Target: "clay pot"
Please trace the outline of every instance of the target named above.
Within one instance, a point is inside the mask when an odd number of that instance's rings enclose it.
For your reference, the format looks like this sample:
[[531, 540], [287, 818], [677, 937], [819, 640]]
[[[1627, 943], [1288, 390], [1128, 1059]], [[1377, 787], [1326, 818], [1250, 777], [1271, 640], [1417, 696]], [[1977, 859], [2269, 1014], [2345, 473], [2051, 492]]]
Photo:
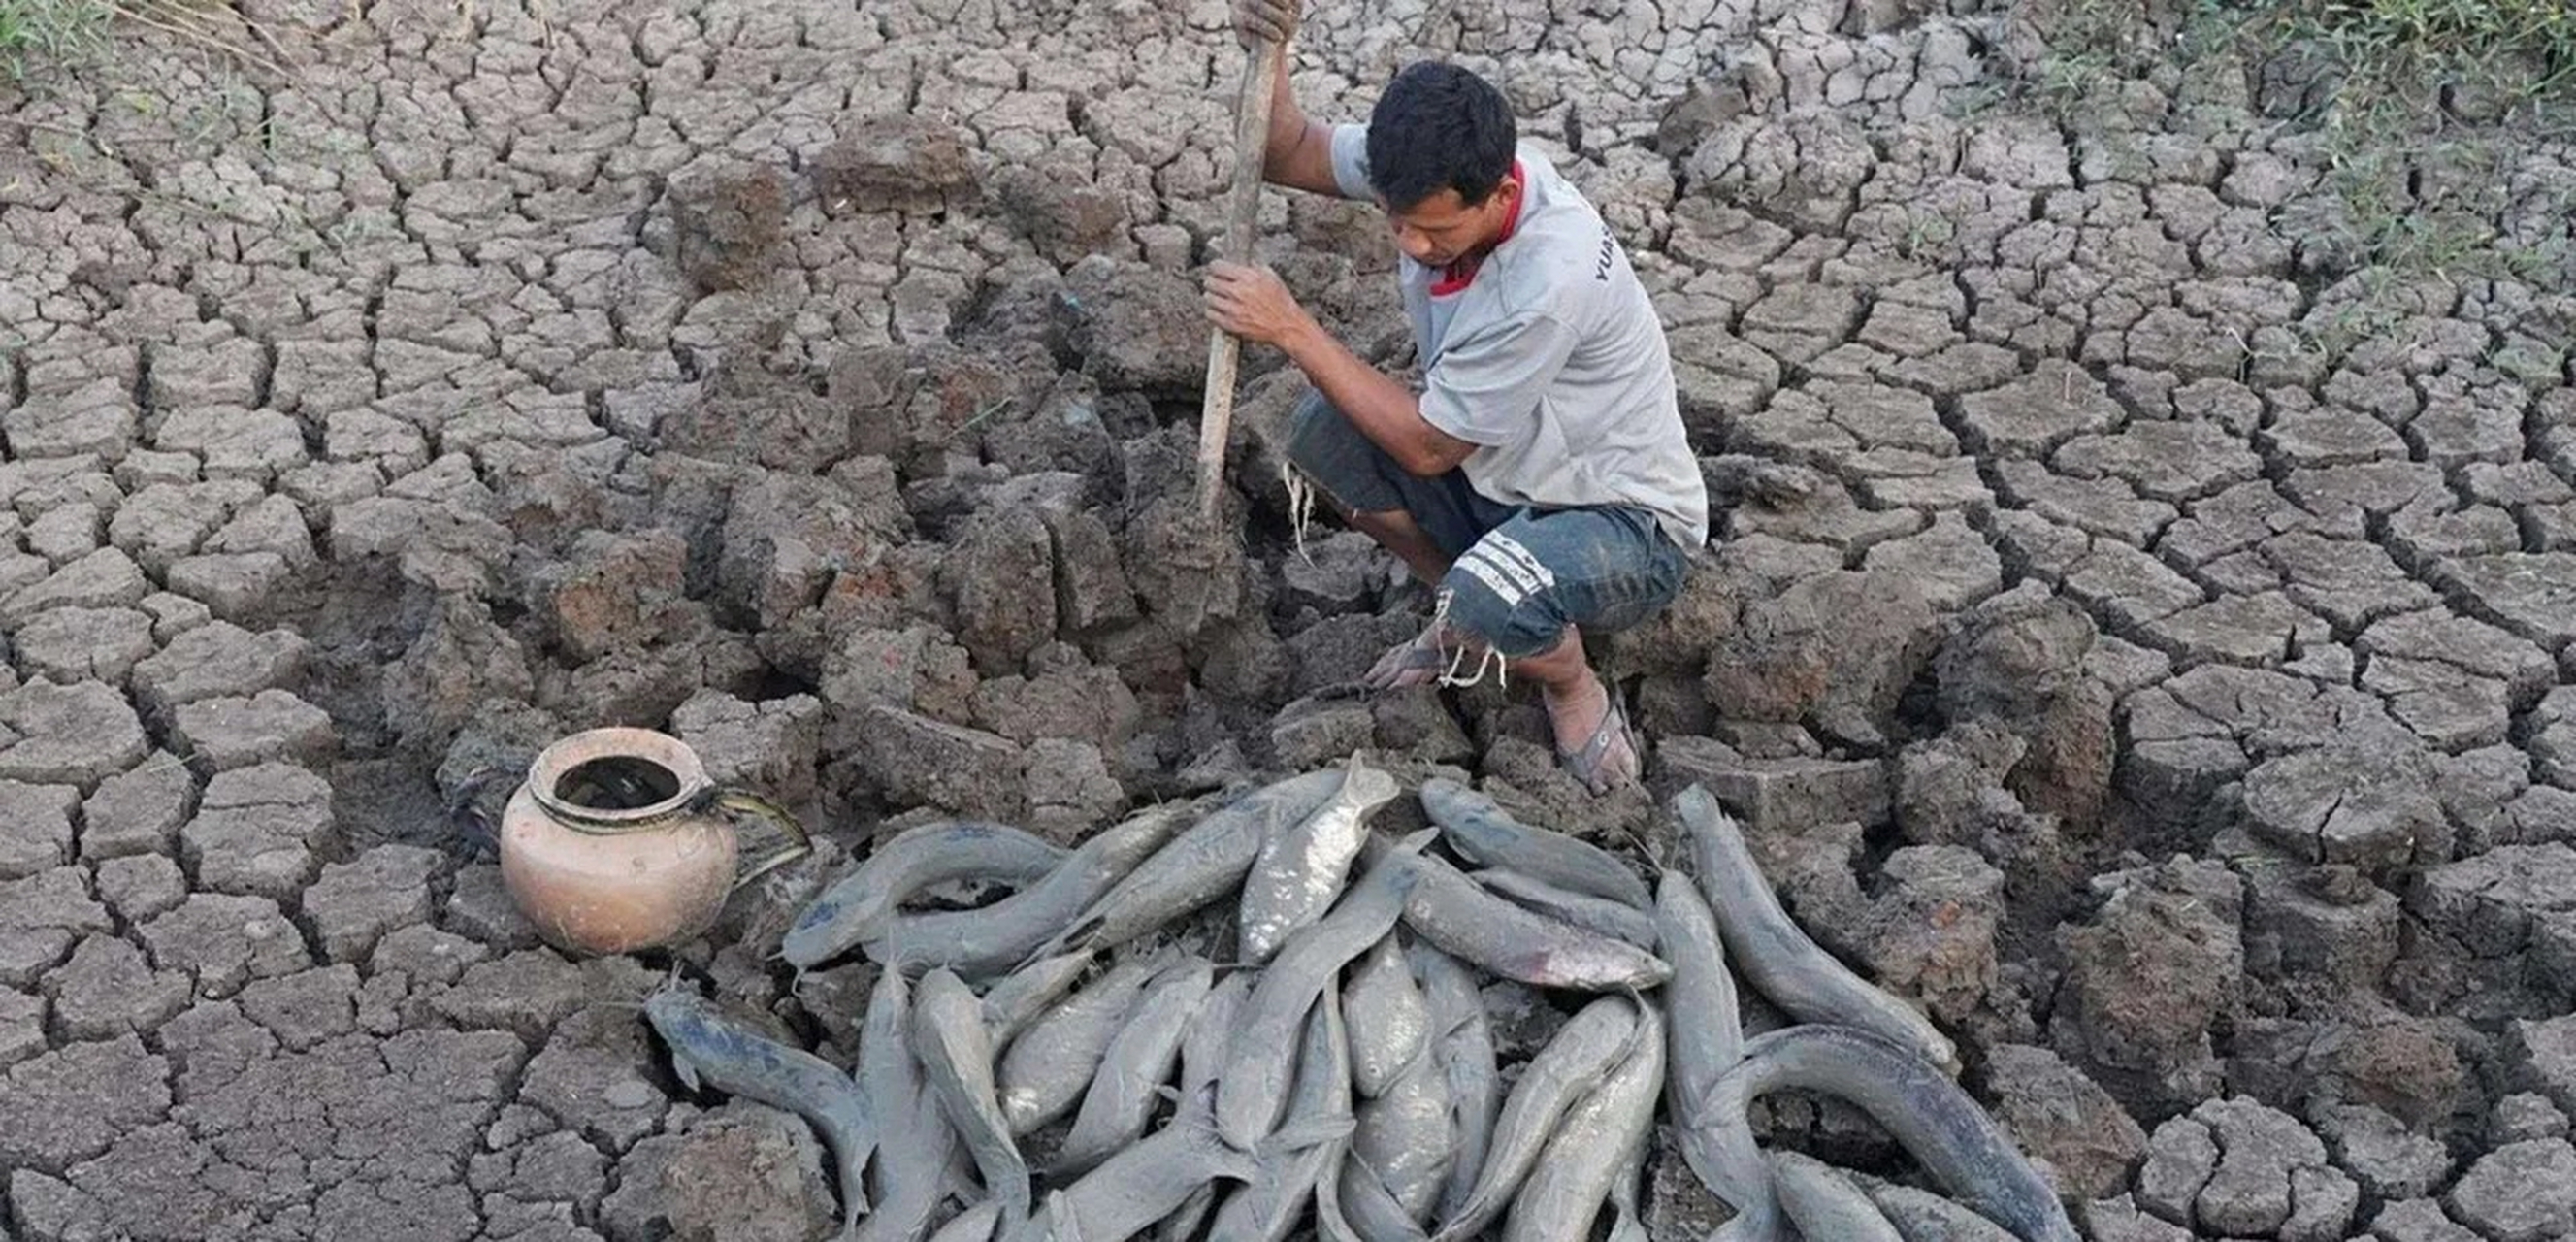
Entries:
[[[810, 852], [810, 842], [796, 818], [757, 795], [714, 785], [694, 752], [675, 738], [643, 728], [602, 728], [569, 735], [540, 752], [504, 810], [498, 834], [502, 878], [511, 898], [549, 944], [574, 953], [618, 953], [685, 942], [713, 923], [729, 894], [742, 883]], [[788, 843], [745, 871], [735, 814], [759, 816], [784, 833]]]

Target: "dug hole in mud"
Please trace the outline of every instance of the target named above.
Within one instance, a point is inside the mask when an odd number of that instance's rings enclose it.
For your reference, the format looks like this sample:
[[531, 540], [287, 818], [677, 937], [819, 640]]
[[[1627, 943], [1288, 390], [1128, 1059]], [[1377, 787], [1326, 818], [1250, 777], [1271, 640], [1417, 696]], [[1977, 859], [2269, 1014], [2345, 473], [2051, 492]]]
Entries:
[[[1496, 689], [1313, 701], [1419, 627], [1428, 609], [1357, 536], [1321, 527], [1300, 557], [1261, 428], [1294, 400], [1294, 379], [1251, 350], [1229, 490], [1250, 553], [1235, 581], [1172, 581], [1206, 336], [1190, 275], [1221, 215], [1234, 49], [1219, 5], [340, 5], [251, 1], [284, 77], [131, 29], [106, 62], [0, 92], [0, 1163], [3, 1238], [823, 1238], [840, 1225], [833, 1157], [802, 1118], [679, 1079], [639, 1006], [675, 967], [727, 1012], [846, 1071], [878, 979], [865, 955], [801, 974], [768, 957], [800, 908], [882, 840], [938, 816], [994, 819], [1064, 848], [1146, 806], [1368, 754], [1406, 786], [1370, 823], [1390, 843], [1424, 826], [1419, 788], [1442, 774], [1638, 864], [1678, 858], [1668, 800], [1693, 783], [1719, 794], [1799, 925], [1957, 1041], [1967, 1090], [2100, 1238], [2539, 1239], [2576, 1233], [2576, 849], [2572, 849], [2570, 380], [2569, 150], [2461, 97], [2448, 140], [2388, 156], [2417, 213], [2471, 218], [2514, 271], [2476, 278], [2381, 265], [2307, 108], [2314, 67], [2217, 55], [2101, 80], [2078, 108], [1996, 98], [2048, 71], [2061, 8], [1997, 4], [1315, 5], [1294, 63], [1314, 114], [1354, 118], [1403, 59], [1452, 55], [1493, 78], [1622, 236], [1665, 317], [1721, 538], [1670, 615], [1601, 649], [1651, 743], [1647, 792], [1595, 803], [1556, 772], [1536, 705]], [[446, 808], [471, 775], [612, 722], [658, 728], [817, 830], [814, 854], [743, 889], [708, 933], [673, 953], [574, 958], [542, 945]], [[1368, 210], [1270, 195], [1263, 254], [1363, 357], [1401, 367], [1408, 338]], [[1898, 1175], [1910, 1160], [1858, 1112], [1785, 1091], [1754, 1109], [1763, 1148]], [[1548, 989], [1491, 981], [1479, 991], [1503, 1063], [1527, 1063], [1583, 1006]], [[1660, 1128], [1639, 1206], [1652, 1238], [1701, 1236], [1723, 1216]], [[1192, 598], [1232, 608], [1184, 637], [1164, 610]]]

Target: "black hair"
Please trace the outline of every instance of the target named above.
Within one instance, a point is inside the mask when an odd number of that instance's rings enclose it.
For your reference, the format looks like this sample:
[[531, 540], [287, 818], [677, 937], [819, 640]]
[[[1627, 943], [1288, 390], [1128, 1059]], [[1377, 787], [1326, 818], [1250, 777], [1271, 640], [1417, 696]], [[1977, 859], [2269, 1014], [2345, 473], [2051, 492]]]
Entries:
[[1516, 123], [1504, 97], [1495, 87], [1471, 71], [1452, 64], [1425, 61], [1408, 65], [1395, 75], [1373, 109], [1366, 136], [1366, 153], [1371, 185], [1393, 210], [1408, 210], [1444, 188], [1454, 190], [1468, 207], [1482, 203], [1510, 173], [1517, 143]]

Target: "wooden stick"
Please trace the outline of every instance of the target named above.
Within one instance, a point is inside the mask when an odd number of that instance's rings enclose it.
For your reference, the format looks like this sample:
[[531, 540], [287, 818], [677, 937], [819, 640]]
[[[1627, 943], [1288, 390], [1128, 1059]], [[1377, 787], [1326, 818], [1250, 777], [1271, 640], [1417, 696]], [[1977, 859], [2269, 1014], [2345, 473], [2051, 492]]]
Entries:
[[[1279, 66], [1275, 45], [1264, 41], [1248, 50], [1237, 111], [1236, 147], [1227, 233], [1220, 257], [1239, 262], [1253, 261], [1270, 119]], [[1212, 523], [1217, 514], [1236, 383], [1239, 342], [1231, 333], [1212, 328], [1204, 392], [1198, 460], [1198, 505], [1201, 518]]]

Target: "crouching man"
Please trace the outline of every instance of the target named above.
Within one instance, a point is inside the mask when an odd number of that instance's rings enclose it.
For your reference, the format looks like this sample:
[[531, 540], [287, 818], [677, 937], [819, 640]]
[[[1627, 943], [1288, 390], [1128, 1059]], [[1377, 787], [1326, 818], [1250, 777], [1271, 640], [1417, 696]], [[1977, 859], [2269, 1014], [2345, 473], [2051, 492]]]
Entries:
[[[1380, 659], [1367, 678], [1377, 688], [1474, 683], [1490, 671], [1539, 683], [1561, 762], [1596, 794], [1637, 780], [1641, 754], [1621, 707], [1589, 665], [1581, 635], [1630, 627], [1670, 605], [1707, 530], [1706, 486], [1684, 432], [1662, 325], [1624, 252], [1595, 209], [1537, 151], [1521, 146], [1508, 104], [1491, 84], [1455, 65], [1417, 62], [1390, 81], [1366, 125], [1312, 123], [1295, 104], [1283, 63], [1266, 150], [1267, 182], [1377, 203], [1402, 253], [1397, 279], [1424, 371], [1420, 394], [1371, 367], [1323, 330], [1266, 268], [1213, 264], [1203, 298], [1211, 321], [1239, 338], [1281, 349], [1313, 386], [1294, 417], [1288, 455], [1297, 474], [1437, 591], [1431, 626]], [[1238, 35], [1271, 40], [1284, 59], [1299, 0], [1235, 0]]]

